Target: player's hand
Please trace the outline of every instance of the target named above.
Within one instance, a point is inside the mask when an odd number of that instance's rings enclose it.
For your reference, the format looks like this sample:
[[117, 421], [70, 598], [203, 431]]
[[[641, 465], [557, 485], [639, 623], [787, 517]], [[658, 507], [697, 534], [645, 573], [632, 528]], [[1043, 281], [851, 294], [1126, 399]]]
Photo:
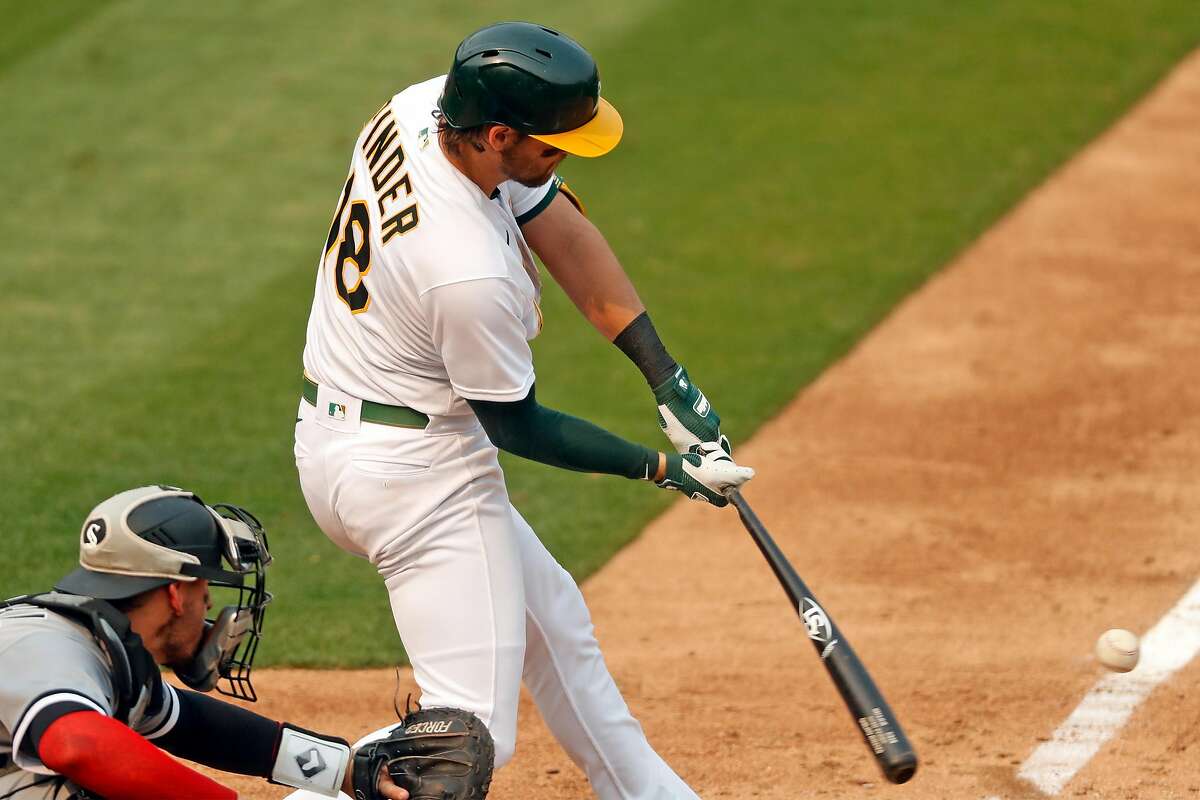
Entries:
[[665, 476], [655, 484], [661, 488], [683, 492], [692, 499], [707, 502], [720, 508], [728, 504], [726, 493], [741, 486], [756, 475], [752, 468], [737, 465], [723, 449], [714, 443], [696, 445], [694, 452], [682, 454], [667, 454]]
[[731, 454], [731, 446], [728, 439], [720, 433], [720, 419], [702, 391], [692, 383], [685, 368], [679, 366], [671, 378], [653, 389], [658, 405], [659, 424], [678, 452], [684, 454], [703, 444], [717, 443], [727, 454]]
[[379, 781], [377, 787], [381, 795], [389, 800], [409, 800], [409, 793], [395, 783], [385, 766], [381, 769]]
[[[376, 788], [379, 796], [388, 800], [409, 800], [409, 793], [395, 783], [387, 769], [386, 763], [380, 764]], [[350, 797], [355, 797], [355, 792], [353, 786], [353, 770], [349, 769], [343, 782], [342, 793]], [[350, 761], [353, 765], [353, 756]]]

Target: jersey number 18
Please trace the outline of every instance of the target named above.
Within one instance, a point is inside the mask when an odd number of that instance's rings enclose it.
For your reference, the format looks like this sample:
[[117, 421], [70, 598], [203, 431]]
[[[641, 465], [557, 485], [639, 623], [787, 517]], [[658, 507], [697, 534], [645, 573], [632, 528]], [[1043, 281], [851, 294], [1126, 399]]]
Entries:
[[[370, 221], [367, 203], [359, 199], [349, 204], [349, 212], [345, 214], [345, 223], [339, 226], [346, 210], [354, 179], [353, 172], [346, 181], [328, 234], [323, 253], [323, 265], [337, 239], [337, 247], [333, 270], [334, 286], [338, 295], [354, 315], [367, 311], [370, 304], [369, 290], [363, 279], [371, 269], [372, 257], [369, 231]], [[417, 225], [416, 203], [386, 222], [384, 242], [396, 233], [404, 233]], [[407, 174], [397, 183], [409, 187]]]

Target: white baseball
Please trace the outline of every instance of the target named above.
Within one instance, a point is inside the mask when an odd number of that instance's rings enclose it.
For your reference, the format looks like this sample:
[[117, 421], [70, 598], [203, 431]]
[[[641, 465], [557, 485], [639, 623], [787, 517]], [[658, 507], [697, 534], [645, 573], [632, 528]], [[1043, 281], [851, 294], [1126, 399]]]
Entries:
[[1123, 629], [1111, 629], [1102, 634], [1096, 642], [1095, 653], [1098, 660], [1108, 669], [1119, 672], [1130, 672], [1139, 662], [1140, 650], [1139, 639], [1134, 633]]

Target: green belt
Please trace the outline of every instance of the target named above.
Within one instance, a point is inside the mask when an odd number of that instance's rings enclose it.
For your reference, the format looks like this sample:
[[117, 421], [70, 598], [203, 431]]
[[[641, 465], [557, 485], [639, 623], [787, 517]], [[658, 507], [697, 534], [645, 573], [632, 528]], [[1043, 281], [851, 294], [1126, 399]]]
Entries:
[[[387, 405], [363, 399], [361, 403], [360, 419], [365, 422], [387, 425], [398, 427], [423, 429], [428, 425], [429, 419], [427, 415], [404, 406]], [[303, 398], [316, 408], [318, 385], [306, 376], [303, 377]]]

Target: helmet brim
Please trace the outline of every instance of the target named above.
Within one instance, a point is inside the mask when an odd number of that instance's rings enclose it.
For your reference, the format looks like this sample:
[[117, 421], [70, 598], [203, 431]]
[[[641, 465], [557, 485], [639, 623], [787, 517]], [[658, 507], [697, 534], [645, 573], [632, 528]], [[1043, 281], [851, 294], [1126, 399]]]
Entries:
[[[56, 589], [69, 594], [85, 596], [106, 600], [122, 600], [171, 583], [173, 579], [162, 577], [132, 576], [100, 572], [79, 567], [59, 580], [55, 585]], [[181, 577], [174, 580], [185, 580]]]
[[529, 134], [534, 138], [573, 155], [590, 158], [604, 155], [617, 146], [623, 135], [623, 122], [618, 110], [602, 97], [599, 100], [596, 116], [580, 127], [564, 132], [552, 134]]

